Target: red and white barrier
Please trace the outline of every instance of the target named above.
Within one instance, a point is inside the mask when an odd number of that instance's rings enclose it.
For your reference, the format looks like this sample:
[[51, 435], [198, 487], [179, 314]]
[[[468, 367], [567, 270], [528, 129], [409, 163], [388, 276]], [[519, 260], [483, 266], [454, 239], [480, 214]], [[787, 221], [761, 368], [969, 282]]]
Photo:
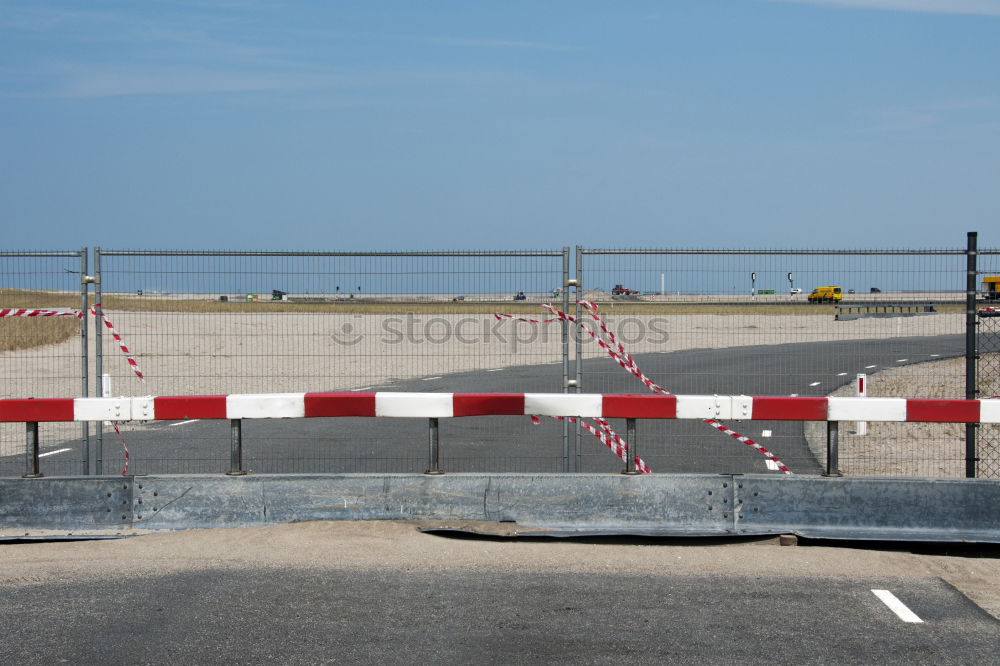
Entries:
[[157, 396], [106, 398], [0, 399], [0, 422], [131, 421], [206, 419], [266, 419], [332, 417], [446, 418], [492, 415], [513, 415], [596, 418], [773, 420], [780, 421], [856, 421], [970, 423], [1000, 423], [1000, 399], [965, 400], [951, 399], [697, 395], [626, 395], [539, 393], [465, 393], [335, 392], [319, 393], [236, 394], [209, 396]]

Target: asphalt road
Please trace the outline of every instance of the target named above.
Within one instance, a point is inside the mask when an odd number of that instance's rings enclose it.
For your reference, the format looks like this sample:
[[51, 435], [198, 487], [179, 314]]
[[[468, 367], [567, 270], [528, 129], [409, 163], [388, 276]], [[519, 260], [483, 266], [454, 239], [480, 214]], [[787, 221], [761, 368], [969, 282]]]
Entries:
[[[246, 664], [253, 663], [320, 664], [368, 663], [391, 664], [611, 664], [715, 663], [787, 664], [992, 664], [1000, 653], [1000, 623], [944, 581], [936, 578], [792, 576], [741, 574], [635, 574], [623, 569], [601, 573], [499, 571], [488, 565], [467, 570], [408, 571], [393, 568], [339, 569], [335, 565], [310, 568], [281, 567], [207, 568], [120, 579], [116, 576], [2, 587], [0, 614], [4, 628], [4, 662], [14, 664]], [[888, 590], [921, 622], [907, 622], [872, 591]]]
[[[635, 355], [645, 374], [676, 394], [825, 395], [854, 378], [858, 374], [964, 354], [964, 336], [944, 336], [742, 347]], [[424, 472], [428, 466], [428, 427], [425, 419], [342, 418], [244, 421], [244, 468], [257, 473], [320, 472]], [[455, 472], [557, 472], [563, 470], [563, 424], [548, 418], [539, 426], [522, 417], [477, 417], [440, 420], [442, 468]], [[764, 456], [698, 421], [643, 421], [639, 423], [638, 451], [655, 472], [752, 473], [769, 471]], [[229, 470], [230, 425], [225, 421], [157, 422], [126, 428], [125, 439], [131, 456], [130, 471], [137, 473], [217, 473]], [[368, 390], [451, 392], [559, 392], [561, 385], [561, 364], [511, 367], [489, 373], [472, 372], [409, 380]], [[823, 464], [806, 446], [802, 423], [753, 421], [726, 424], [763, 443], [796, 473], [821, 473]], [[608, 357], [586, 360], [583, 373], [583, 391], [599, 393], [645, 393], [645, 387]], [[623, 465], [589, 433], [580, 433], [578, 453], [575, 433], [570, 433], [569, 454], [581, 472], [611, 472]], [[44, 442], [43, 459], [42, 470], [48, 474], [77, 474], [81, 457], [79, 441]], [[104, 434], [105, 473], [112, 473], [121, 467], [121, 447], [113, 431]], [[25, 465], [19, 457], [0, 460], [0, 468], [14, 474]], [[624, 422], [611, 425], [624, 434]]]

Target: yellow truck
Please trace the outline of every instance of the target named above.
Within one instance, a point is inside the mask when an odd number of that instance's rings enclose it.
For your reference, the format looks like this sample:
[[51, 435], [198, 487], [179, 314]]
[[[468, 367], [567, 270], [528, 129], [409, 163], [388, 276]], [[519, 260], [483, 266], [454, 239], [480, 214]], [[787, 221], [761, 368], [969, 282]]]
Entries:
[[983, 280], [981, 284], [980, 294], [983, 300], [1000, 300], [1000, 276], [984, 276]]
[[841, 287], [837, 286], [822, 286], [814, 288], [808, 296], [808, 302], [817, 304], [827, 302], [833, 303], [841, 301], [843, 296]]

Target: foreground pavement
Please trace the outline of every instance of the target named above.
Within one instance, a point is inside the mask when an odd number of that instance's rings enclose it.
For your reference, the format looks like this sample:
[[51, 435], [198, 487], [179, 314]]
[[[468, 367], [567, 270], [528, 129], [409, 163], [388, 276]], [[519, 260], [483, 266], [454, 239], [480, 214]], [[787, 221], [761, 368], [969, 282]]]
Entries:
[[0, 545], [0, 618], [3, 622], [4, 662], [24, 664], [81, 663], [119, 664], [212, 663], [534, 663], [871, 663], [994, 663], [1000, 644], [1000, 549], [942, 544], [915, 552], [900, 543], [888, 547], [778, 546], [779, 540], [575, 539], [472, 537], [463, 532], [420, 532], [420, 528], [460, 528], [467, 531], [516, 531], [516, 525], [481, 523], [317, 522], [238, 529], [157, 533], [112, 540], [61, 542], [8, 542]]

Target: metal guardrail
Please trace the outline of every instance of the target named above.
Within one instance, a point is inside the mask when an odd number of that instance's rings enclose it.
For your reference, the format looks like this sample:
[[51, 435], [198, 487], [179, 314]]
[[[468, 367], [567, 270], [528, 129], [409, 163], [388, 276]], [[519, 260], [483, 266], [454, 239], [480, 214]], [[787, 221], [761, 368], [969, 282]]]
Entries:
[[938, 311], [935, 303], [899, 302], [874, 302], [872, 303], [842, 304], [836, 304], [834, 319], [840, 321], [857, 319], [865, 317], [876, 317], [899, 316], [934, 313]]

